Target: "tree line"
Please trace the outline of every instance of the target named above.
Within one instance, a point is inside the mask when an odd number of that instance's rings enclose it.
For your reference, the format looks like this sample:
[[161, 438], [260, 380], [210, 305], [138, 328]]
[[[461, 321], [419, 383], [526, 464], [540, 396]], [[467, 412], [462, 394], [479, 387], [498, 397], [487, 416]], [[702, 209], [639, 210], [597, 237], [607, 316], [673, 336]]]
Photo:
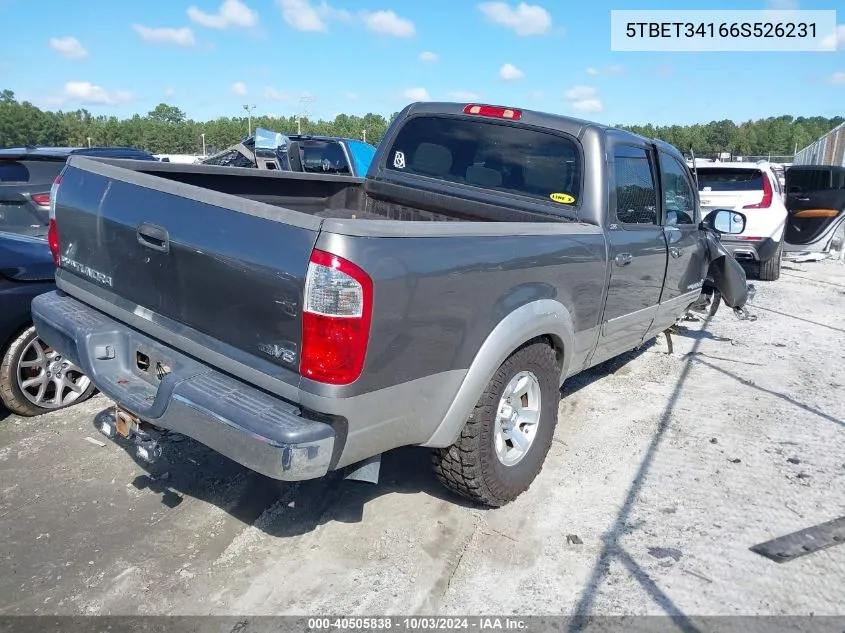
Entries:
[[[180, 154], [201, 154], [204, 136], [206, 152], [210, 154], [242, 140], [247, 134], [248, 126], [266, 128], [277, 132], [328, 135], [362, 139], [375, 145], [380, 141], [395, 113], [389, 118], [371, 113], [361, 116], [340, 114], [332, 120], [312, 120], [307, 118], [254, 116], [250, 121], [245, 117], [222, 117], [206, 122], [191, 120], [178, 106], [162, 103], [145, 115], [136, 114], [130, 118], [120, 119], [114, 116], [94, 115], [84, 108], [71, 111], [45, 111], [26, 101], [18, 101], [11, 90], [1, 90], [0, 95], [0, 147], [39, 146], [132, 146], [155, 153]], [[659, 138], [686, 152], [692, 149], [697, 155], [706, 156], [723, 152], [748, 156], [791, 156], [796, 148], [802, 149], [844, 121], [844, 117], [794, 117], [785, 115], [736, 124], [731, 120], [713, 121], [705, 124], [660, 126], [646, 125], [618, 126], [651, 138]]]

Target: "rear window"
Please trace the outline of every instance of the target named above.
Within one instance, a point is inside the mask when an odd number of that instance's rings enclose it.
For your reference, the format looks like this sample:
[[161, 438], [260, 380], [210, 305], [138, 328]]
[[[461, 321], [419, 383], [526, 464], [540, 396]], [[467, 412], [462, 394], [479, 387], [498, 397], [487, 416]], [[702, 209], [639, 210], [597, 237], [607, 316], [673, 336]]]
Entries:
[[342, 146], [337, 141], [315, 140], [299, 140], [302, 167], [305, 172], [314, 173], [350, 174], [350, 169]]
[[0, 182], [28, 182], [30, 177], [29, 170], [23, 163], [16, 161], [0, 161]]
[[704, 168], [698, 167], [697, 176], [700, 191], [763, 191], [763, 173], [757, 169], [732, 169]]
[[575, 142], [561, 136], [517, 126], [465, 119], [436, 117], [411, 118], [399, 132], [387, 156], [387, 169], [411, 173], [449, 182], [471, 185], [485, 189], [524, 195], [573, 205], [580, 198], [581, 166], [579, 151]]

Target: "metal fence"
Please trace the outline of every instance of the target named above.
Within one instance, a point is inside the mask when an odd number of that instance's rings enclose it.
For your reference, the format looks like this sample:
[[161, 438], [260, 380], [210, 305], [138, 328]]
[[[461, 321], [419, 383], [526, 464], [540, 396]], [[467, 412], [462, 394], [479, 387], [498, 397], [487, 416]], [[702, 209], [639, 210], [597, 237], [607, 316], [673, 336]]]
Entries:
[[797, 152], [792, 163], [797, 165], [816, 164], [824, 165], [845, 166], [845, 123], [838, 126], [805, 148]]

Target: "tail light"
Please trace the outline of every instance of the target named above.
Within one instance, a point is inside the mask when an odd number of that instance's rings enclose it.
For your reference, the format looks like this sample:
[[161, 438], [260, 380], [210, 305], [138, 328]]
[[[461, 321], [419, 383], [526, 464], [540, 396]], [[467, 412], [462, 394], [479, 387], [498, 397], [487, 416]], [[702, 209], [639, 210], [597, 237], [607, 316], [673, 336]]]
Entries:
[[360, 375], [363, 368], [369, 337], [373, 296], [372, 280], [362, 269], [343, 258], [315, 249], [311, 256], [305, 282], [300, 370], [301, 375], [316, 381], [331, 384], [348, 384], [354, 382]]
[[61, 259], [61, 253], [59, 240], [56, 221], [56, 198], [62, 179], [61, 172], [55, 179], [50, 191], [48, 200], [49, 208], [48, 243], [55, 265], [60, 267]]
[[773, 197], [773, 190], [771, 184], [767, 175], [763, 172], [762, 176], [763, 188], [763, 196], [761, 202], [754, 204], [744, 206], [743, 209], [769, 208], [771, 205]]
[[495, 106], [470, 104], [465, 106], [463, 110], [464, 114], [470, 114], [495, 118], [499, 118], [513, 120], [520, 120], [522, 112], [520, 110]]
[[44, 207], [48, 207], [50, 203], [50, 192], [47, 193], [33, 194], [30, 196], [33, 202], [40, 206]]

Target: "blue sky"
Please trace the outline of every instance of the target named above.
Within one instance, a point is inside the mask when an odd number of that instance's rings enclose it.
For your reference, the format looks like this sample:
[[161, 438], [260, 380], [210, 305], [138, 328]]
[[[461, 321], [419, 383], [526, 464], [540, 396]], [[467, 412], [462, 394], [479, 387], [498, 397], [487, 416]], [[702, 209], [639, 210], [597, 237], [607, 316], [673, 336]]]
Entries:
[[[532, 0], [526, 3], [461, 0], [151, 0], [145, 3], [92, 0], [43, 3], [30, 0], [0, 0], [4, 47], [0, 53], [0, 85], [43, 108], [68, 110], [84, 107], [97, 114], [128, 115], [147, 112], [162, 101], [180, 106], [191, 118], [204, 119], [243, 114], [243, 104], [256, 105], [255, 114], [290, 115], [304, 111], [315, 117], [375, 112], [387, 115], [419, 99], [479, 101], [575, 115], [607, 123], [687, 124], [728, 118], [739, 121], [783, 114], [835, 116], [845, 112], [845, 10], [839, 16], [837, 52], [742, 53], [675, 53], [611, 52], [610, 47], [610, 9], [678, 9], [677, 3], [648, 0]], [[831, 0], [685, 0], [683, 9], [836, 8]]]

